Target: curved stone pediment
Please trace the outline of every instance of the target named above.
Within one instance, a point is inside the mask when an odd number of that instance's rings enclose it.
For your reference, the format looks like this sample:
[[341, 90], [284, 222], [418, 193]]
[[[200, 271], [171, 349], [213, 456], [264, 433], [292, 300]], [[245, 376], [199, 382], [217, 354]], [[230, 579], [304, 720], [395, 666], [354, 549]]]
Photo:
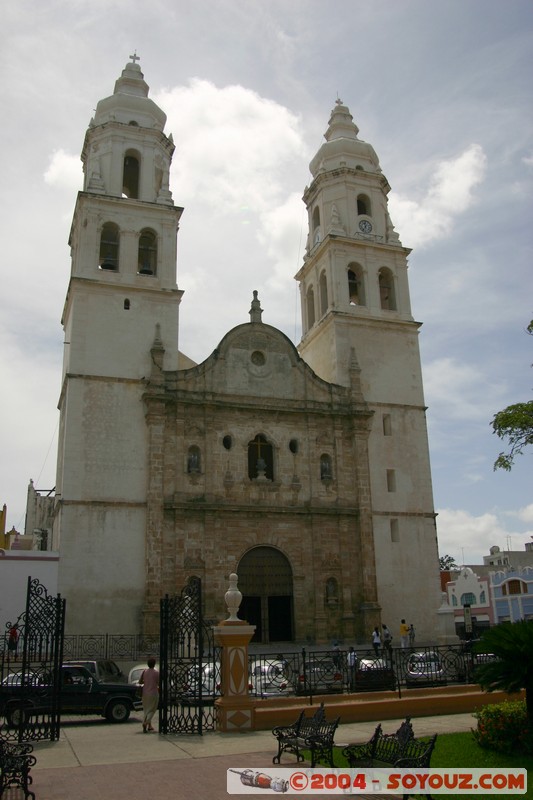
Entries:
[[322, 381], [299, 355], [296, 348], [283, 332], [269, 325], [261, 323], [244, 323], [230, 330], [224, 337], [214, 352], [202, 363], [188, 370], [177, 371], [176, 375], [178, 391], [208, 391], [227, 396], [237, 395], [241, 398], [266, 398], [279, 399], [285, 402], [296, 401], [300, 406], [303, 400], [313, 403], [341, 404], [351, 402], [350, 389]]

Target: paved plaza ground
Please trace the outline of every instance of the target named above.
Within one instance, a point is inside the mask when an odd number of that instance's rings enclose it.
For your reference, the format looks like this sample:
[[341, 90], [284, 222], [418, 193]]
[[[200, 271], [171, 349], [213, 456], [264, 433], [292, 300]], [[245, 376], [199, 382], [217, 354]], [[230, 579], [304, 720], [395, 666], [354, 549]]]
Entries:
[[[276, 751], [276, 744], [270, 730], [239, 734], [208, 733], [202, 736], [142, 734], [141, 717], [133, 716], [126, 724], [112, 725], [100, 719], [66, 724], [62, 727], [60, 741], [52, 743], [45, 742], [34, 745], [38, 763], [33, 769], [33, 787], [37, 800], [146, 800], [189, 800], [194, 797], [203, 800], [227, 800], [226, 777], [228, 768], [255, 768], [274, 777], [276, 769], [271, 760]], [[445, 732], [468, 731], [475, 727], [476, 721], [471, 713], [432, 717], [418, 717], [412, 721], [416, 736]], [[339, 725], [335, 742], [366, 741], [375, 729], [376, 721]], [[389, 720], [383, 723], [384, 732], [394, 732], [402, 720]], [[295, 759], [288, 755], [280, 766], [294, 767]], [[258, 789], [240, 798], [261, 796], [262, 790]], [[22, 795], [13, 795], [12, 800]]]

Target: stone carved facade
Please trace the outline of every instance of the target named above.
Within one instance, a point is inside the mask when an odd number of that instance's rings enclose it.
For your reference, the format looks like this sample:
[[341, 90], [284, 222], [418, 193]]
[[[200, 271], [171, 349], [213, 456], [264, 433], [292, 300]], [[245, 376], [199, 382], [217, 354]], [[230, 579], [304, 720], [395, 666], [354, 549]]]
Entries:
[[[371, 416], [365, 403], [359, 400], [357, 390], [328, 384], [318, 378], [299, 356], [294, 346], [280, 331], [259, 321], [238, 326], [226, 335], [215, 352], [203, 364], [185, 371], [162, 372], [155, 364], [144, 397], [149, 435], [148, 564], [158, 565], [147, 577], [145, 616], [147, 628], [156, 623], [161, 592], [171, 592], [188, 578], [191, 569], [204, 580], [207, 617], [217, 618], [223, 611], [223, 597], [228, 573], [238, 570], [241, 556], [258, 545], [278, 549], [288, 560], [292, 569], [293, 595], [286, 603], [286, 613], [292, 615], [294, 638], [301, 640], [359, 636], [378, 619], [371, 516], [367, 443]], [[273, 449], [273, 478], [250, 477], [248, 448], [259, 433]], [[327, 585], [332, 576], [344, 590], [334, 607], [327, 603]], [[191, 474], [186, 456], [192, 447], [200, 452], [199, 471]], [[321, 477], [320, 465], [323, 454], [330, 456], [332, 468], [329, 481]]]

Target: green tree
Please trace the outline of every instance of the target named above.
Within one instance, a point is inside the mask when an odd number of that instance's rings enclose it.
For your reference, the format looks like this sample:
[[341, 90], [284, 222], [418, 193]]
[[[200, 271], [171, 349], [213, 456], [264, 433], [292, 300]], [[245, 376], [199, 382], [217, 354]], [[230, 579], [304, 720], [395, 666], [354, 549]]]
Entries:
[[446, 555], [439, 557], [439, 563], [440, 571], [446, 571], [458, 569], [456, 562], [453, 556], [446, 554]]
[[[508, 442], [510, 446], [508, 452], [501, 452], [494, 464], [494, 471], [500, 468], [510, 471], [514, 463], [515, 457], [521, 454], [526, 446], [533, 444], [533, 400], [508, 406], [495, 414], [491, 423], [494, 433], [501, 439]], [[527, 327], [528, 334], [533, 335], [533, 319]]]
[[533, 725], [533, 620], [522, 620], [515, 622], [503, 622], [485, 631], [480, 640], [473, 648], [474, 653], [493, 653], [498, 659], [479, 665], [476, 669], [475, 678], [482, 688], [489, 692], [496, 690], [502, 690], [512, 693], [525, 689], [526, 695], [526, 709], [529, 722]]

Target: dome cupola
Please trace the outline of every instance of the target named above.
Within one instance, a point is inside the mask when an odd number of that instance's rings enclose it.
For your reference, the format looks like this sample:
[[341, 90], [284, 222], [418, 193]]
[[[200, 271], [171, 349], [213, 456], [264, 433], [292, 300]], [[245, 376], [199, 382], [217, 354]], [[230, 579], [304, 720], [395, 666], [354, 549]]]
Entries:
[[370, 172], [381, 172], [378, 158], [372, 146], [358, 138], [359, 130], [353, 119], [348, 107], [338, 98], [331, 113], [327, 130], [324, 136], [326, 140], [310, 163], [310, 171], [314, 178], [321, 172], [327, 172], [344, 167], [355, 169], [363, 169]]

